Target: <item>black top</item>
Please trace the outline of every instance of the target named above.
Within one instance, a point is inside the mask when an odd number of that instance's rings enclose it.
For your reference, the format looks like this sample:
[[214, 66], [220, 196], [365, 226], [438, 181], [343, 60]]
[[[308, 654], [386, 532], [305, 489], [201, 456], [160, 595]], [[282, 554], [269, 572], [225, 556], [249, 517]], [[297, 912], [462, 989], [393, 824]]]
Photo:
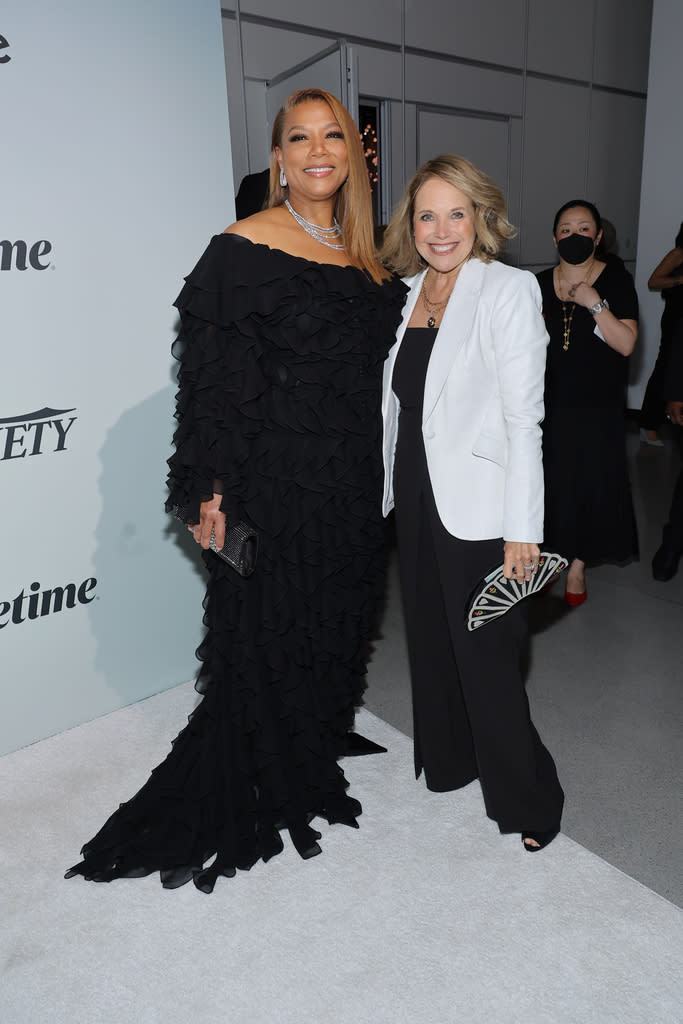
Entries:
[[421, 417], [422, 415], [426, 375], [433, 347], [439, 328], [419, 327], [410, 327], [405, 330], [404, 338], [396, 358], [391, 387], [399, 399], [401, 412], [410, 411]]
[[211, 497], [215, 486], [224, 496], [222, 510], [233, 517], [238, 514], [237, 503], [253, 491], [255, 474], [270, 476], [269, 465], [278, 466], [278, 475], [296, 480], [304, 463], [310, 470], [348, 452], [354, 463], [367, 459], [374, 476], [381, 480], [381, 370], [399, 322], [406, 286], [395, 276], [379, 286], [357, 267], [312, 262], [229, 233], [215, 236], [190, 275], [175, 304], [181, 314], [182, 332], [172, 352], [180, 361], [175, 453], [170, 460], [168, 509], [175, 505], [186, 508], [188, 521], [197, 522], [199, 502]]
[[[553, 283], [553, 268], [548, 268], [537, 275], [543, 298], [543, 313], [550, 338], [546, 368], [546, 415], [559, 408], [599, 408], [624, 406], [628, 364], [627, 359], [601, 340], [594, 332], [598, 323], [586, 308], [570, 302], [562, 303], [556, 296]], [[617, 319], [638, 319], [638, 301], [632, 277], [628, 271], [612, 261], [605, 266], [593, 286]], [[564, 332], [563, 305], [567, 317], [572, 317], [567, 351], [563, 350]]]

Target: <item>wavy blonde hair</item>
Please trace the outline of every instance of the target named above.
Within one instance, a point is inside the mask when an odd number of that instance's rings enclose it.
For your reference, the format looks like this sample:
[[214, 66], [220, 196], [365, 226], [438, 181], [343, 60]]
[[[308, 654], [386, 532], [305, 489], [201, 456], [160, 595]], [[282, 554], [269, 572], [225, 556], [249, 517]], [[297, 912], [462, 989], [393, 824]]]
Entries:
[[427, 264], [415, 247], [413, 228], [415, 200], [420, 187], [430, 178], [438, 178], [458, 189], [470, 199], [474, 208], [475, 239], [471, 255], [487, 263], [498, 257], [506, 241], [517, 232], [507, 219], [506, 203], [502, 192], [487, 175], [462, 156], [447, 154], [432, 159], [420, 167], [408, 184], [405, 195], [396, 209], [386, 230], [380, 258], [386, 266], [404, 276], [412, 275], [425, 268]]
[[287, 113], [300, 104], [311, 101], [322, 101], [328, 105], [342, 130], [347, 149], [349, 170], [347, 179], [337, 193], [334, 214], [341, 227], [345, 250], [350, 259], [364, 270], [375, 282], [380, 283], [391, 276], [379, 260], [374, 241], [371, 189], [359, 132], [350, 114], [337, 98], [322, 89], [309, 88], [296, 91], [287, 98], [275, 118], [273, 125], [271, 143], [269, 196], [268, 207], [282, 206], [288, 195], [287, 186], [281, 186], [279, 180], [280, 170], [274, 147], [282, 148], [282, 137]]

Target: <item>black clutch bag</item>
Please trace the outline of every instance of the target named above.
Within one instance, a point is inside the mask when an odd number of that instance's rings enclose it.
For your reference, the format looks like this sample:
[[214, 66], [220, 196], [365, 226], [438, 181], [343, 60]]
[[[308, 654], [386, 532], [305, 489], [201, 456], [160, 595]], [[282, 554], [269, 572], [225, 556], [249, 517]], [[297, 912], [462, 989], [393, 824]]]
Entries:
[[541, 552], [537, 565], [537, 569], [530, 581], [519, 583], [513, 579], [507, 579], [503, 574], [503, 565], [499, 566], [479, 582], [468, 599], [465, 611], [467, 630], [473, 631], [503, 615], [520, 600], [542, 589], [554, 581], [568, 564], [567, 559], [557, 553]]
[[[212, 530], [209, 546], [211, 551], [243, 577], [248, 577], [254, 572], [258, 551], [258, 533], [247, 523], [241, 521], [231, 526], [226, 528], [224, 545], [220, 550], [216, 547], [215, 530]], [[187, 519], [185, 509], [176, 505], [173, 509], [173, 515], [187, 525]]]

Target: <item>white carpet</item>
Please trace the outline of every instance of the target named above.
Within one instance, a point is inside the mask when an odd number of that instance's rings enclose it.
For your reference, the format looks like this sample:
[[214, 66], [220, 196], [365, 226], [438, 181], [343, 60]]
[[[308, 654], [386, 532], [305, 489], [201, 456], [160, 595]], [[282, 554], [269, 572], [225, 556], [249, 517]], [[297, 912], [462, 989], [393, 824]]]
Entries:
[[189, 885], [174, 891], [163, 891], [156, 876], [104, 885], [61, 879], [65, 869], [78, 859], [78, 850], [120, 801], [129, 797], [163, 756], [195, 701], [190, 683], [0, 759], [1, 826], [0, 1021], [4, 1024], [356, 1024], [453, 1024], [473, 1020], [483, 1024], [680, 1024], [683, 989], [683, 914], [675, 907], [562, 835], [540, 855], [525, 854], [518, 836], [501, 836], [485, 815], [478, 783], [457, 794], [432, 794], [413, 778], [411, 740], [365, 711], [359, 715], [358, 730], [389, 747], [389, 754], [344, 761], [352, 792], [364, 805], [360, 831], [321, 823], [323, 855], [304, 863], [288, 844], [284, 854], [232, 879], [220, 879], [209, 897]]

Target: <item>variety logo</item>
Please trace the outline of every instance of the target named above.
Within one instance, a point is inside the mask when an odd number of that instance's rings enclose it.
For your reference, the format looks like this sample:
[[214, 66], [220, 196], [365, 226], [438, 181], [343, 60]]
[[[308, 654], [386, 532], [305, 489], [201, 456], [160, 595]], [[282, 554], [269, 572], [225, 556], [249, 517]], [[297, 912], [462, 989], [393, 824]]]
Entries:
[[67, 435], [78, 417], [67, 416], [76, 409], [57, 410], [47, 407], [18, 417], [0, 418], [0, 461], [58, 452], [66, 450]]
[[9, 62], [12, 58], [7, 54], [1, 52], [8, 48], [10, 44], [6, 38], [0, 34], [0, 64], [5, 64]]
[[24, 271], [30, 268], [40, 271], [46, 270], [52, 264], [47, 258], [52, 251], [52, 243], [44, 239], [30, 244], [23, 240], [12, 241], [8, 240], [0, 240], [0, 271], [7, 271], [14, 270]]
[[79, 584], [71, 583], [42, 590], [40, 582], [32, 582], [26, 591], [24, 587], [12, 601], [0, 601], [0, 630], [9, 624], [18, 624], [67, 609], [73, 609], [78, 604], [83, 605], [88, 604], [96, 598], [94, 592], [98, 579], [90, 577]]

